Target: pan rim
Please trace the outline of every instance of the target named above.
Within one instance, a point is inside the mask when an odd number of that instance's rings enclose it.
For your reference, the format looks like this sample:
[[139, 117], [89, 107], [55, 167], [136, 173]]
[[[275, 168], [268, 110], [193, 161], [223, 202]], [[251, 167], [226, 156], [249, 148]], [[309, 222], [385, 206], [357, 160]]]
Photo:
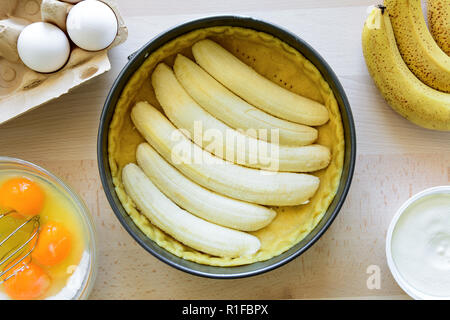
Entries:
[[[344, 90], [337, 76], [322, 56], [307, 43], [298, 36], [275, 24], [248, 16], [236, 15], [216, 15], [193, 20], [180, 24], [161, 33], [149, 41], [129, 57], [129, 61], [123, 68], [115, 80], [105, 101], [101, 115], [97, 143], [97, 156], [99, 172], [103, 188], [109, 203], [114, 213], [124, 228], [141, 247], [163, 262], [179, 270], [198, 276], [219, 279], [229, 279], [249, 277], [264, 273], [275, 269], [295, 259], [311, 247], [326, 231], [338, 215], [347, 196], [353, 177], [356, 159], [356, 137], [355, 126], [350, 105]], [[287, 43], [300, 52], [310, 61], [312, 56], [320, 65], [313, 63], [319, 70], [323, 69], [326, 73], [327, 77], [321, 72], [324, 77], [331, 80], [330, 84], [338, 102], [341, 113], [345, 110], [346, 122], [343, 121], [345, 138], [345, 147], [344, 166], [337, 192], [332, 202], [337, 201], [333, 211], [320, 228], [306, 243], [278, 261], [270, 263], [276, 256], [268, 260], [247, 265], [234, 267], [224, 267], [208, 266], [190, 261], [189, 262], [202, 268], [212, 270], [225, 269], [230, 270], [257, 264], [264, 264], [265, 266], [246, 271], [229, 273], [219, 273], [208, 271], [202, 271], [180, 264], [176, 260], [185, 260], [168, 252], [146, 236], [134, 223], [128, 215], [123, 215], [113, 194], [114, 190], [111, 176], [107, 149], [109, 128], [110, 123], [117, 101], [124, 87], [131, 76], [147, 57], [152, 52], [169, 41], [184, 34], [206, 26], [234, 26], [252, 29], [270, 34]], [[164, 255], [153, 248], [145, 241], [149, 241], [167, 253], [169, 257]], [[305, 238], [291, 248], [278, 256], [283, 255], [295, 248], [305, 240]], [[321, 221], [310, 233], [311, 234], [317, 229], [325, 217]]]

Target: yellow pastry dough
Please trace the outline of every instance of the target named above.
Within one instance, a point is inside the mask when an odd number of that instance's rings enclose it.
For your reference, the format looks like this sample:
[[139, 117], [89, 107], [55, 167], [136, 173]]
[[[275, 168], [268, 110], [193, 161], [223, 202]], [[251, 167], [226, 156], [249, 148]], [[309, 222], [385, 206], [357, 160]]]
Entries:
[[[125, 209], [135, 223], [146, 235], [160, 246], [175, 255], [188, 260], [203, 264], [215, 266], [234, 266], [248, 264], [269, 259], [282, 253], [301, 241], [320, 221], [334, 197], [338, 188], [344, 160], [344, 134], [338, 104], [329, 86], [315, 66], [296, 50], [271, 35], [240, 27], [213, 27], [193, 31], [167, 43], [151, 54], [134, 74], [126, 85], [116, 106], [109, 133], [108, 150], [112, 177], [116, 192]], [[250, 257], [226, 258], [215, 257], [195, 250], [182, 244], [151, 224], [149, 220], [136, 209], [135, 205], [125, 192], [121, 178], [121, 170], [127, 163], [136, 162], [135, 154], [136, 148], [144, 140], [133, 126], [130, 117], [131, 108], [139, 101], [146, 101], [162, 110], [155, 96], [151, 83], [151, 73], [158, 63], [163, 61], [171, 67], [178, 52], [194, 60], [190, 48], [195, 42], [206, 38], [215, 41], [224, 47], [265, 77], [296, 93], [325, 104], [330, 113], [330, 119], [325, 125], [318, 127], [319, 135], [317, 143], [329, 147], [332, 157], [328, 168], [312, 173], [320, 178], [320, 187], [309, 203], [305, 205], [289, 207], [275, 207], [278, 216], [266, 227], [251, 233], [261, 240], [261, 249]]]

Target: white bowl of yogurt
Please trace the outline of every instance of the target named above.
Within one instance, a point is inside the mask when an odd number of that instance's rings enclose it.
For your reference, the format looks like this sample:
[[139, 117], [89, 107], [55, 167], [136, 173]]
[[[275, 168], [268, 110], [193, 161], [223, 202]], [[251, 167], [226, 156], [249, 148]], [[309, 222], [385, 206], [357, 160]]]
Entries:
[[400, 207], [394, 216], [387, 232], [386, 245], [387, 262], [393, 276], [401, 288], [411, 297], [418, 300], [427, 300], [450, 299], [450, 186], [440, 186], [427, 189], [413, 196]]

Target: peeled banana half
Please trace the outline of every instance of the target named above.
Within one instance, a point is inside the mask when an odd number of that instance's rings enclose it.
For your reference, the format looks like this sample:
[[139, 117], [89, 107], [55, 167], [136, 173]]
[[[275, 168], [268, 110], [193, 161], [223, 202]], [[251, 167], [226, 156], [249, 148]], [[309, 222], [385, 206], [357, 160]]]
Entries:
[[245, 167], [223, 160], [200, 148], [174, 127], [162, 113], [146, 102], [139, 102], [132, 110], [131, 115], [134, 125], [143, 136], [161, 156], [190, 179], [206, 188], [235, 199], [265, 205], [284, 206], [302, 204], [313, 196], [319, 187], [319, 178], [312, 175], [286, 172], [269, 172]]
[[[303, 172], [311, 172], [319, 170], [328, 166], [331, 156], [328, 148], [320, 145], [298, 146], [285, 146], [271, 143], [248, 136], [228, 126], [207, 112], [193, 100], [180, 84], [171, 68], [161, 62], [155, 69], [152, 75], [152, 84], [157, 98], [169, 119], [179, 128], [186, 129], [194, 142], [204, 149], [223, 159], [250, 167], [276, 171]], [[208, 90], [208, 87], [202, 89]]]
[[273, 220], [276, 215], [275, 211], [265, 207], [234, 199], [218, 194], [203, 187], [193, 182], [187, 178], [165, 160], [147, 143], [143, 143], [138, 146], [136, 153], [137, 163], [151, 181], [169, 198], [182, 208], [195, 215], [216, 224], [235, 229], [245, 231], [254, 231], [266, 226]]
[[[230, 91], [206, 72], [194, 62], [182, 55], [178, 53], [173, 67], [176, 77], [183, 87], [196, 102], [209, 113], [233, 128], [245, 130], [246, 134], [255, 138], [284, 145], [297, 146], [312, 144], [318, 138], [318, 132], [315, 128], [280, 119], [258, 109], [248, 103]], [[277, 131], [277, 136], [271, 133]]]
[[431, 129], [446, 131], [450, 131], [450, 94], [445, 93], [431, 88], [420, 81], [409, 69], [403, 60], [397, 46], [389, 15], [383, 6], [374, 8], [365, 22], [362, 35], [362, 42], [363, 52], [368, 69], [375, 83], [386, 100], [391, 106], [395, 110], [405, 118], [420, 126]]
[[450, 57], [450, 0], [427, 0], [427, 11], [428, 25], [431, 33], [434, 39], [440, 48]]
[[138, 166], [134, 164], [128, 164], [123, 169], [122, 174], [122, 178], [126, 192], [131, 198], [138, 208], [153, 224], [179, 241], [195, 249], [211, 255], [223, 257], [233, 257], [251, 255], [258, 251], [260, 247], [260, 242], [258, 238], [247, 233], [223, 227], [199, 218], [180, 208], [168, 198], [158, 189]]
[[[450, 58], [438, 45], [434, 40], [427, 27], [423, 14], [421, 4], [421, 0], [384, 0], [384, 4], [389, 15], [397, 44], [402, 57], [405, 62], [413, 73], [423, 82], [434, 89], [449, 93], [450, 91]], [[447, 6], [450, 6], [450, 2], [447, 2]], [[448, 43], [450, 39], [446, 39]]]
[[192, 47], [193, 54], [197, 63], [212, 76], [230, 90], [252, 105], [282, 119], [306, 125], [317, 126], [325, 124], [329, 118], [328, 110], [325, 106], [317, 102], [302, 96], [296, 94], [280, 86], [265, 78], [225, 49], [216, 43], [208, 39], [196, 42]]

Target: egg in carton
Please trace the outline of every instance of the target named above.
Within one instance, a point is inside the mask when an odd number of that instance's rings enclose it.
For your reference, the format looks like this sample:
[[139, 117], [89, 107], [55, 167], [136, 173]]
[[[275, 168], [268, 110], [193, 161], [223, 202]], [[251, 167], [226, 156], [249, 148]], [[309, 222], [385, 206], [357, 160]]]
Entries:
[[39, 0], [0, 0], [0, 124], [5, 122], [48, 101], [55, 99], [75, 87], [109, 70], [111, 66], [107, 54], [109, 49], [125, 41], [128, 33], [124, 22], [119, 12], [116, 1], [112, 0], [101, 0], [112, 9], [117, 19], [118, 25], [116, 37], [108, 47], [99, 51], [87, 51], [80, 48], [71, 43], [70, 55], [65, 65], [57, 71], [52, 73], [41, 73], [33, 71], [24, 64], [20, 58], [17, 47], [17, 40], [22, 30], [31, 23], [42, 21], [52, 23], [65, 32], [68, 13], [77, 1]]

